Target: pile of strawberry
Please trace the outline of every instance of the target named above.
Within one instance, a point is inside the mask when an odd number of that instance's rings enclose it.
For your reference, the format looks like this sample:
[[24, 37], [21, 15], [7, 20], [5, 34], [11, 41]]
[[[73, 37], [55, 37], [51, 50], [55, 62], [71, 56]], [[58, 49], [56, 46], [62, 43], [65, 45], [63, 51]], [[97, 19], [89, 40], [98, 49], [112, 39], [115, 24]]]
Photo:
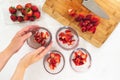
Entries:
[[82, 14], [77, 14], [75, 10], [74, 9], [70, 9], [69, 8], [68, 13], [71, 17], [73, 17], [76, 22], [79, 22], [79, 27], [80, 27], [82, 32], [84, 32], [88, 31], [94, 33], [96, 32], [96, 27], [98, 26], [99, 22], [99, 18], [98, 18], [91, 14], [86, 15], [86, 16]]
[[64, 44], [71, 45], [73, 45], [75, 41], [75, 39], [73, 39], [74, 36], [72, 32], [70, 31], [72, 30], [66, 29], [65, 32], [60, 32], [59, 36], [59, 40]]
[[75, 65], [78, 66], [84, 65], [86, 63], [88, 54], [83, 53], [81, 50], [79, 50], [73, 53], [73, 59], [72, 59]]
[[37, 32], [34, 34], [34, 38], [37, 43], [41, 44], [41, 46], [45, 46], [47, 42], [46, 43], [47, 40], [50, 36], [48, 32]]
[[13, 22], [17, 21], [19, 22], [28, 21], [33, 21], [40, 18], [41, 14], [37, 6], [35, 5], [30, 4], [32, 3], [29, 3], [25, 4], [25, 7], [21, 5], [20, 4], [15, 7], [11, 7], [13, 6], [9, 7], [9, 11], [11, 15], [10, 14], [10, 18]]
[[55, 52], [51, 52], [49, 57], [48, 57], [47, 61], [49, 64], [50, 69], [53, 70], [55, 69], [60, 62], [61, 60], [61, 55], [59, 53]]

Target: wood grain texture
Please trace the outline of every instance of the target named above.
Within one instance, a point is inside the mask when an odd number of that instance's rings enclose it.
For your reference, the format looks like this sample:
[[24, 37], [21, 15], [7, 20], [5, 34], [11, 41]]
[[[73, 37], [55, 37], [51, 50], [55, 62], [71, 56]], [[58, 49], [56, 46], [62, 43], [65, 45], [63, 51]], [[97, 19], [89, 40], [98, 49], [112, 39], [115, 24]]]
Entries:
[[[69, 10], [67, 9], [74, 8], [77, 12], [78, 13], [85, 14], [85, 15], [89, 14], [93, 14], [93, 13], [86, 8], [81, 4], [82, 2], [82, 0], [46, 0], [45, 4], [44, 4], [42, 9], [43, 9], [44, 13], [45, 12], [61, 23], [61, 24], [69, 26], [73, 28], [77, 31], [80, 36], [92, 44], [97, 47], [100, 47], [106, 40], [115, 28], [118, 23], [119, 21], [120, 23], [120, 0], [95, 0], [97, 4], [103, 8], [105, 12], [109, 15], [110, 19], [109, 20], [101, 18], [100, 19], [100, 23], [97, 27], [96, 33], [94, 34], [93, 34], [89, 32], [87, 32], [83, 33], [78, 25], [78, 23], [74, 21], [74, 19], [69, 16], [67, 12]], [[96, 15], [94, 14], [96, 16], [98, 15]]]

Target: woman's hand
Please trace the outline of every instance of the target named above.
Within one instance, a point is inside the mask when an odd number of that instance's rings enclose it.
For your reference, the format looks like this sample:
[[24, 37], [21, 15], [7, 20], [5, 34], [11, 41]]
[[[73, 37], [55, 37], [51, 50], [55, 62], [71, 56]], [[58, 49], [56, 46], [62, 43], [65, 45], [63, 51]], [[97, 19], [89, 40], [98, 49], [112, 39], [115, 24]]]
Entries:
[[8, 50], [13, 54], [17, 52], [23, 45], [26, 40], [31, 36], [33, 32], [39, 29], [39, 26], [35, 25], [30, 25], [32, 26], [28, 26], [24, 28], [18, 32], [16, 34], [12, 40], [10, 44], [7, 48], [7, 50]]
[[50, 43], [50, 44], [47, 48], [43, 47], [41, 47], [34, 51], [29, 53], [22, 58], [19, 63], [11, 79], [12, 80], [23, 80], [25, 71], [28, 66], [40, 60], [50, 49], [52, 45], [52, 43]]
[[19, 65], [25, 68], [26, 68], [30, 65], [40, 60], [50, 49], [52, 45], [52, 41], [49, 46], [45, 48], [46, 47], [41, 47], [34, 51], [30, 53], [29, 53], [21, 59]]

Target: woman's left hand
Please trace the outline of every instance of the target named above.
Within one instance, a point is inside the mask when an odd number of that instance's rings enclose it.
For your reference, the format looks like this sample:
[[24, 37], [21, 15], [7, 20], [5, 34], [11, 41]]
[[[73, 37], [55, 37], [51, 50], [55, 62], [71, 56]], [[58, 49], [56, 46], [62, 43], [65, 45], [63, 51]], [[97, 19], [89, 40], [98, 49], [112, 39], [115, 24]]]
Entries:
[[33, 33], [34, 31], [39, 29], [39, 26], [37, 25], [30, 25], [32, 26], [28, 26], [24, 28], [18, 32], [16, 34], [7, 48], [7, 50], [8, 50], [13, 54], [17, 52], [23, 45], [26, 40], [32, 35], [32, 31]]

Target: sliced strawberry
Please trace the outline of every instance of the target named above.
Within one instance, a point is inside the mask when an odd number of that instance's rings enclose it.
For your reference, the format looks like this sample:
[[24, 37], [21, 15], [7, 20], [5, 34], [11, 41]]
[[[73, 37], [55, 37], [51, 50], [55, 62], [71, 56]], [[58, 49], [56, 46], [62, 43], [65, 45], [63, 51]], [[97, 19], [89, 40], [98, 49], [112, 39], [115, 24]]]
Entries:
[[48, 36], [50, 36], [48, 32], [45, 33], [46, 37], [45, 36], [46, 39], [50, 37]]
[[49, 65], [50, 69], [53, 70], [55, 69], [54, 65], [50, 64]]
[[72, 59], [74, 63], [76, 66], [80, 66], [85, 64], [87, 60], [87, 55], [89, 55], [84, 53], [80, 50], [79, 50], [73, 53], [73, 59]]
[[76, 59], [73, 59], [73, 61], [76, 66], [80, 66], [80, 61], [82, 61], [78, 58], [74, 58]]
[[55, 54], [55, 58], [54, 58], [58, 64], [59, 62], [60, 64], [60, 60], [61, 56], [58, 54]]
[[75, 18], [76, 23], [77, 22], [80, 22], [84, 20], [84, 15], [80, 14]]
[[95, 17], [94, 16], [91, 20], [92, 23], [95, 23], [99, 21], [99, 19]]
[[56, 63], [57, 63], [55, 59], [53, 58], [51, 58], [50, 63], [51, 64], [55, 66], [56, 68]]
[[50, 64], [51, 58], [50, 56], [47, 60], [48, 64], [49, 62]]
[[88, 14], [85, 18], [87, 20], [91, 20], [93, 16], [92, 14]]
[[47, 41], [43, 40], [42, 39], [41, 46], [45, 46], [46, 42]]
[[90, 32], [95, 33], [96, 31], [96, 27], [91, 27], [89, 30]]
[[50, 53], [50, 57], [53, 58], [55, 57], [55, 54], [54, 53]]
[[88, 55], [83, 53], [82, 52], [81, 58], [85, 60], [86, 59]]
[[68, 13], [71, 17], [74, 17], [76, 15], [76, 11], [74, 9], [70, 9], [69, 8]]
[[81, 56], [83, 53], [81, 50], [79, 50], [75, 53], [77, 53], [77, 55]]
[[85, 27], [80, 28], [82, 29], [82, 32], [86, 32], [87, 30], [87, 28]]

